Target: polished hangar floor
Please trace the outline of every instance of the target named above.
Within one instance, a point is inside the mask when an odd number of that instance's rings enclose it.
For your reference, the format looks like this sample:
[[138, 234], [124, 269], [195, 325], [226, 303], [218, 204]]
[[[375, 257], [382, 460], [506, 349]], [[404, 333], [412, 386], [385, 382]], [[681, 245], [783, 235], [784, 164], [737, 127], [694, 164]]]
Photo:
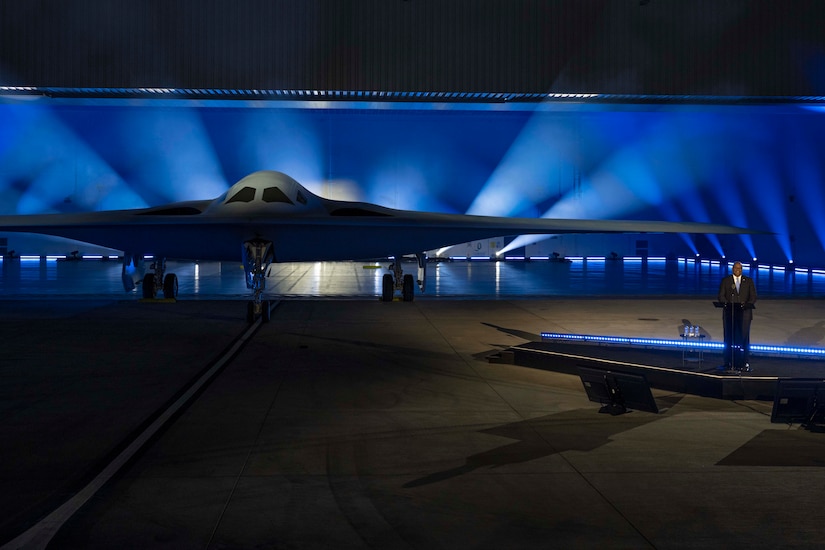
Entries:
[[[512, 261], [492, 262], [488, 260], [429, 262], [426, 293], [420, 298], [445, 297], [460, 299], [490, 299], [544, 296], [611, 297], [618, 296], [676, 296], [714, 299], [721, 277], [728, 273], [717, 263], [702, 263], [686, 260], [617, 261], [601, 259], [581, 261]], [[95, 260], [67, 261], [38, 259], [28, 260], [0, 260], [0, 297], [7, 299], [56, 299], [99, 298], [125, 300], [141, 298], [135, 293], [124, 293], [121, 281], [121, 263], [117, 260]], [[381, 279], [389, 262], [312, 262], [272, 264], [266, 292], [271, 296], [282, 298], [322, 297], [327, 298], [368, 298], [381, 295]], [[248, 296], [240, 262], [170, 262], [166, 270], [178, 274], [180, 298], [188, 299], [243, 299]], [[825, 297], [825, 271], [807, 269], [803, 274], [782, 266], [776, 269], [746, 269], [745, 273], [755, 278], [760, 297]], [[405, 272], [416, 274], [416, 264], [404, 261]]]
[[[76, 279], [92, 286], [50, 295], [54, 278], [0, 301], [3, 466], [0, 534], [4, 543], [33, 526], [32, 548], [49, 539], [51, 547], [498, 548], [504, 547], [605, 548], [808, 548], [821, 544], [825, 529], [817, 512], [825, 476], [825, 436], [770, 421], [771, 402], [755, 400], [725, 400], [654, 390], [661, 413], [598, 414], [574, 375], [487, 360], [502, 350], [537, 339], [542, 331], [673, 338], [686, 317], [718, 339], [720, 317], [706, 295], [639, 293], [640, 278], [626, 295], [522, 293], [483, 298], [473, 290], [477, 276], [491, 265], [454, 263], [450, 275], [455, 294], [430, 294], [411, 303], [383, 303], [356, 292], [286, 295], [273, 309], [271, 323], [247, 326], [240, 297], [216, 289], [175, 303], [140, 303], [129, 295], [101, 292], [103, 278], [87, 274]], [[825, 334], [822, 305], [818, 297], [767, 292], [759, 304], [751, 338], [761, 343], [821, 345]], [[58, 524], [39, 521], [74, 495], [80, 494], [206, 371], [215, 372], [107, 481]], [[336, 285], [367, 288], [375, 273], [356, 264], [308, 266], [337, 278]], [[294, 289], [313, 285], [294, 276]], [[550, 288], [543, 271], [534, 277]]]

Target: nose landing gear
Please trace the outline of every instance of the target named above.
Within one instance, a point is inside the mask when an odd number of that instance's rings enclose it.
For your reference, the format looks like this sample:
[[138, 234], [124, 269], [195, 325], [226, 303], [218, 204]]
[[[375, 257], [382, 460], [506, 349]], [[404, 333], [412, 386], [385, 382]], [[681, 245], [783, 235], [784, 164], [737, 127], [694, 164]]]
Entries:
[[259, 317], [265, 322], [270, 322], [270, 304], [268, 300], [263, 300], [263, 294], [266, 283], [266, 273], [270, 265], [274, 260], [273, 242], [260, 239], [255, 239], [244, 242], [243, 251], [244, 266], [247, 287], [253, 291], [253, 299], [247, 303], [247, 322], [251, 324]]
[[[397, 255], [392, 263], [389, 267], [390, 273], [384, 274], [382, 281], [382, 291], [381, 300], [385, 302], [392, 302], [396, 291], [400, 291], [403, 302], [411, 302], [414, 300], [416, 279], [410, 274], [404, 274], [401, 263], [401, 255]], [[415, 254], [418, 261], [418, 271], [419, 277], [417, 282], [422, 293], [425, 289], [426, 273], [426, 254]]]

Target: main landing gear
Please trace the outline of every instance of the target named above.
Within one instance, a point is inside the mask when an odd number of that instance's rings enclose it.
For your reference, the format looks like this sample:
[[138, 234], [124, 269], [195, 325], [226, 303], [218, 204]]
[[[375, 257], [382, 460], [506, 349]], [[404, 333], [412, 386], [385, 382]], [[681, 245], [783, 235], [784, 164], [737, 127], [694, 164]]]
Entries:
[[[404, 274], [401, 263], [401, 255], [397, 255], [392, 263], [389, 267], [390, 273], [384, 274], [382, 281], [382, 292], [381, 299], [384, 303], [393, 301], [395, 292], [400, 291], [403, 302], [412, 302], [414, 298], [416, 281], [412, 274]], [[426, 266], [427, 258], [425, 253], [415, 254], [418, 262], [418, 278], [417, 283], [421, 291], [424, 292], [426, 280]]]
[[154, 273], [145, 273], [142, 282], [142, 291], [144, 299], [156, 299], [159, 292], [162, 291], [163, 298], [168, 299], [176, 299], [178, 292], [178, 281], [177, 276], [173, 273], [165, 273], [166, 269], [166, 258], [157, 258], [150, 266]]
[[253, 299], [247, 303], [247, 322], [251, 324], [259, 317], [265, 322], [269, 322], [271, 317], [271, 306], [268, 300], [263, 300], [263, 293], [265, 289], [267, 269], [274, 260], [273, 242], [260, 239], [254, 239], [243, 243], [243, 261], [247, 287], [253, 291]]

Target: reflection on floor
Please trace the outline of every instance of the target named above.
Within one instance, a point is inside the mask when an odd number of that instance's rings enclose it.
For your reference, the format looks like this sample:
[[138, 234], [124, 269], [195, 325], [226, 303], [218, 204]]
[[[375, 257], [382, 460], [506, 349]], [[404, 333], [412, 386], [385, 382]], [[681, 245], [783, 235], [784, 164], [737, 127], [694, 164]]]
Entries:
[[[628, 260], [578, 259], [573, 261], [465, 261], [429, 262], [425, 296], [444, 296], [460, 298], [501, 298], [555, 296], [716, 296], [720, 279], [727, 273], [727, 268], [716, 263], [687, 260]], [[63, 261], [55, 259], [7, 260], [0, 261], [0, 294], [3, 298], [47, 296], [51, 298], [66, 296], [96, 296], [122, 299], [121, 266], [118, 260]], [[283, 297], [355, 297], [378, 296], [381, 292], [381, 279], [389, 262], [306, 262], [273, 265], [268, 278], [267, 295]], [[180, 296], [213, 299], [234, 299], [248, 295], [240, 262], [170, 262], [166, 269], [178, 275]], [[817, 270], [802, 270], [755, 266], [746, 270], [756, 281], [760, 296], [804, 298], [825, 295], [825, 274]], [[415, 273], [415, 263], [405, 263], [405, 272]]]

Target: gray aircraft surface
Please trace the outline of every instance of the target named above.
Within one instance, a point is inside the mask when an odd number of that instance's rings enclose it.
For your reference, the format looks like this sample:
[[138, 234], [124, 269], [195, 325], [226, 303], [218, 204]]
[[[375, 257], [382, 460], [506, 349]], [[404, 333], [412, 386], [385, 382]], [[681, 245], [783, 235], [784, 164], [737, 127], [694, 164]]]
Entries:
[[[176, 298], [178, 283], [175, 273], [166, 273], [166, 260], [234, 261], [240, 256], [243, 262], [247, 286], [254, 293], [246, 311], [249, 322], [260, 316], [269, 321], [269, 304], [263, 300], [267, 270], [272, 262], [356, 260], [394, 257], [390, 272], [383, 276], [382, 301], [392, 301], [397, 290], [405, 301], [413, 300], [416, 281], [411, 274], [403, 274], [400, 258], [415, 254], [418, 260], [418, 286], [424, 291], [427, 259], [423, 251], [480, 239], [522, 234], [609, 233], [672, 233], [731, 234], [754, 233], [750, 230], [723, 225], [689, 222], [519, 218], [433, 213], [398, 210], [367, 203], [330, 200], [315, 195], [286, 174], [273, 171], [259, 171], [245, 177], [216, 199], [180, 202], [151, 208], [80, 213], [0, 216], [0, 232], [25, 232], [63, 237], [124, 251], [122, 276], [125, 290], [130, 291], [141, 283], [144, 298], [155, 298], [161, 291], [165, 298]], [[143, 260], [152, 257], [148, 274]]]

